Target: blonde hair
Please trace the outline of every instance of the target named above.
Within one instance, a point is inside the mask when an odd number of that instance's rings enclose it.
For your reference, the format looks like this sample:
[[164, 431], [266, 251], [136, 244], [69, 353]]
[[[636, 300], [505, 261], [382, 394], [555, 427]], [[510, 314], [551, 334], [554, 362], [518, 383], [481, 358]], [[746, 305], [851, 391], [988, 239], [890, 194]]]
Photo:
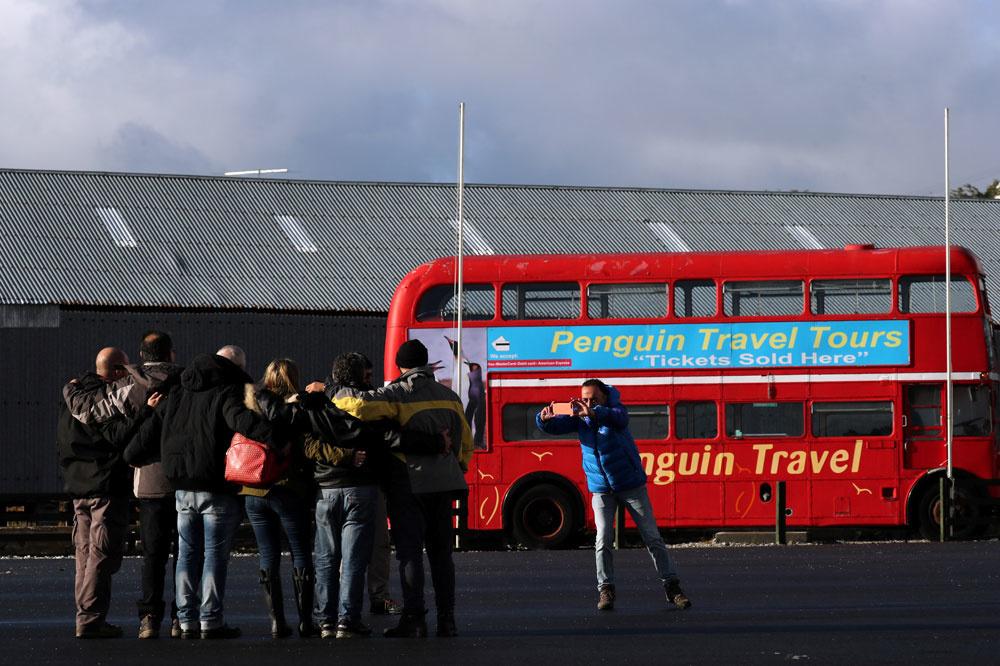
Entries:
[[288, 397], [299, 392], [299, 369], [295, 362], [286, 358], [276, 359], [269, 363], [265, 370], [262, 381], [265, 388], [282, 397]]

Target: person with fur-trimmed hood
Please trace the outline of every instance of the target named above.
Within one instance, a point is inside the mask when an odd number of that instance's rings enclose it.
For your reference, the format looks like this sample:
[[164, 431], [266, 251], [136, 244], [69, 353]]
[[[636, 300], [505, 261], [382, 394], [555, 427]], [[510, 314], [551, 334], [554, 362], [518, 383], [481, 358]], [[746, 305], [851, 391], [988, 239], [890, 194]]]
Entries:
[[283, 455], [289, 458], [287, 473], [280, 479], [268, 487], [244, 487], [239, 491], [244, 498], [246, 512], [258, 545], [260, 580], [271, 621], [272, 638], [285, 638], [292, 634], [284, 616], [282, 581], [280, 571], [283, 531], [289, 544], [293, 565], [292, 578], [299, 621], [298, 630], [300, 637], [315, 636], [318, 631], [312, 620], [315, 577], [312, 550], [312, 527], [311, 522], [316, 486], [312, 479], [312, 466], [305, 456], [303, 432], [294, 432], [291, 425], [298, 421], [300, 373], [297, 365], [291, 359], [281, 358], [269, 362], [260, 384], [246, 384], [243, 403], [251, 410], [266, 417], [271, 422], [286, 425], [288, 440], [281, 442]]

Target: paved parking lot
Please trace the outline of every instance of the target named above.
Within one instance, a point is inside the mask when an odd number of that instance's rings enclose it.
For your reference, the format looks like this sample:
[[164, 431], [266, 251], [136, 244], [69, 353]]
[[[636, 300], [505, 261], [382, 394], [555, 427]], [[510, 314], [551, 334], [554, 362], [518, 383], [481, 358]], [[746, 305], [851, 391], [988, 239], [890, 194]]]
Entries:
[[[597, 612], [592, 550], [457, 553], [459, 638], [393, 641], [379, 636], [358, 641], [270, 640], [265, 612], [256, 581], [256, 557], [238, 556], [233, 559], [227, 595], [227, 621], [241, 627], [245, 636], [235, 641], [136, 640], [135, 600], [140, 560], [129, 557], [117, 577], [111, 621], [127, 628], [126, 638], [108, 641], [78, 641], [73, 638], [72, 559], [0, 559], [0, 661], [13, 664], [170, 664], [227, 661], [294, 664], [346, 659], [348, 663], [546, 663], [550, 664], [623, 663], [718, 664], [799, 662], [820, 663], [897, 663], [948, 659], [964, 663], [1000, 663], [1000, 541], [964, 543], [867, 543], [754, 547], [672, 547], [694, 607], [686, 612], [667, 607], [645, 550], [627, 549], [617, 555], [618, 602], [613, 612]], [[391, 619], [367, 618], [380, 631]]]

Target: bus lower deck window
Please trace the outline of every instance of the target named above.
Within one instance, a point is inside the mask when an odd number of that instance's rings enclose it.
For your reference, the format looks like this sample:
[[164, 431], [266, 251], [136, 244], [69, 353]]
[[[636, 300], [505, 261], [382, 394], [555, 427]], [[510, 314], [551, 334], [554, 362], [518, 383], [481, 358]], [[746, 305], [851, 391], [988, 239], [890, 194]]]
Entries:
[[763, 403], [726, 403], [726, 435], [732, 437], [756, 437], [765, 436], [798, 437], [804, 434], [803, 402], [765, 402]]
[[853, 402], [815, 402], [812, 406], [812, 435], [819, 437], [884, 436], [891, 434], [893, 421], [892, 401], [855, 401]]

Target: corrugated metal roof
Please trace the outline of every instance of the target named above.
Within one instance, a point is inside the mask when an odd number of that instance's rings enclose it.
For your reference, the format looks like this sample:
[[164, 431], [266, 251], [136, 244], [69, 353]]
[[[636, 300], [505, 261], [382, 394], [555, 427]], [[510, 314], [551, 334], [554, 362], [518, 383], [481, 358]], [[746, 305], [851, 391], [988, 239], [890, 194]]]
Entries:
[[[440, 184], [344, 182], [0, 169], [0, 304], [75, 304], [98, 306], [369, 312], [385, 312], [396, 284], [407, 271], [424, 261], [454, 253], [455, 186]], [[497, 253], [546, 253], [675, 251], [676, 239], [662, 239], [656, 232], [668, 229], [693, 251], [800, 248], [804, 230], [827, 248], [865, 242], [883, 246], [942, 243], [943, 198], [835, 194], [501, 185], [466, 185], [464, 211], [475, 230], [466, 243], [469, 251], [491, 249]], [[958, 200], [952, 205], [952, 242], [970, 247], [980, 259], [994, 292], [1000, 285], [1000, 201]], [[282, 220], [294, 219], [317, 251], [298, 250], [282, 228]], [[107, 210], [116, 211], [135, 246], [109, 233]]]

